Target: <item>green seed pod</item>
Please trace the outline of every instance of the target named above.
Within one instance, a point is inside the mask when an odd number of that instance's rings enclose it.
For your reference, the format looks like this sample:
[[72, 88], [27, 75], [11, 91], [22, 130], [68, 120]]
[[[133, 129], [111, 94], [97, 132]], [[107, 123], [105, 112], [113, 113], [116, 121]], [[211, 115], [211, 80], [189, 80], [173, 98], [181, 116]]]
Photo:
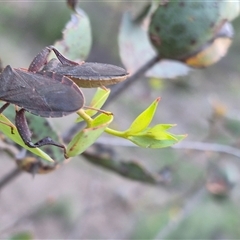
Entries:
[[[150, 39], [156, 50], [160, 53], [161, 57], [170, 59], [181, 60], [183, 61], [194, 54], [203, 49], [205, 45], [211, 43], [216, 38], [216, 34], [228, 19], [228, 15], [223, 10], [227, 5], [227, 1], [215, 0], [188, 1], [178, 0], [170, 0], [158, 6], [157, 10], [153, 13], [149, 28], [149, 33]], [[229, 16], [229, 20], [233, 18], [233, 16]]]

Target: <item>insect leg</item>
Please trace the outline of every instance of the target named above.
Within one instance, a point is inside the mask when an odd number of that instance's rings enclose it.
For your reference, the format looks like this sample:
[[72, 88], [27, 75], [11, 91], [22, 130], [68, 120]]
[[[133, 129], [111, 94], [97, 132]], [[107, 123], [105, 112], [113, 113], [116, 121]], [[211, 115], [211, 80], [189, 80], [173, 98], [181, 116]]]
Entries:
[[51, 51], [51, 48], [50, 47], [46, 47], [40, 51], [35, 57], [32, 61], [28, 69], [28, 71], [32, 72], [36, 72], [40, 70], [42, 66], [43, 67], [47, 62], [47, 59]]
[[64, 154], [66, 154], [66, 149], [64, 145], [62, 144], [57, 143], [50, 138], [51, 137], [46, 137], [42, 139], [35, 143], [34, 144], [31, 140], [31, 135], [32, 135], [28, 126], [28, 124], [24, 112], [25, 114], [25, 109], [22, 109], [16, 112], [16, 117], [15, 122], [16, 120], [16, 126], [20, 135], [22, 138], [22, 139], [27, 146], [33, 148], [40, 147], [46, 145], [53, 145], [64, 149]]
[[5, 103], [0, 109], [0, 114], [2, 114], [2, 112], [11, 104], [9, 103]]
[[[0, 123], [4, 124], [10, 127], [11, 129], [11, 133], [14, 134], [14, 127], [12, 125], [2, 121], [0, 121]], [[11, 104], [9, 103], [5, 103], [0, 109], [0, 114], [2, 114], [2, 112]]]

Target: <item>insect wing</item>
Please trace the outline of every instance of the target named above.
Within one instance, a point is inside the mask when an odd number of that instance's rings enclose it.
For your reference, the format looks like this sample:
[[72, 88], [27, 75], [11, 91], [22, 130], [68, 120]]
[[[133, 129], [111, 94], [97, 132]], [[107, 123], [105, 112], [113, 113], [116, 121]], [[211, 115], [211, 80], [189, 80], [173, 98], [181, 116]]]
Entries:
[[108, 64], [94, 63], [88, 62], [80, 65], [75, 66], [63, 65], [55, 69], [56, 72], [63, 75], [67, 76], [73, 80], [78, 86], [83, 87], [95, 87], [111, 85], [120, 82], [124, 81], [128, 76], [128, 74], [125, 69], [124, 69], [120, 67]]
[[68, 76], [78, 77], [84, 79], [99, 79], [97, 80], [108, 78], [124, 77], [128, 75], [128, 73], [123, 68], [108, 64], [86, 62], [80, 65], [76, 66], [71, 66], [63, 65], [59, 68], [57, 72]]

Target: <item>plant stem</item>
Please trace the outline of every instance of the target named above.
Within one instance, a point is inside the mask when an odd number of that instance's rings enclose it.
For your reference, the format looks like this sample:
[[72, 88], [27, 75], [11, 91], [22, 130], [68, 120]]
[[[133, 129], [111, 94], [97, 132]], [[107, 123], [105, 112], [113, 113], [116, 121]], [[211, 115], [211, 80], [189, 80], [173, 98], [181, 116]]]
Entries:
[[110, 95], [107, 100], [104, 106], [105, 106], [110, 103], [114, 100], [125, 90], [131, 85], [137, 81], [144, 73], [152, 67], [158, 62], [159, 62], [161, 58], [158, 56], [156, 56], [151, 59], [138, 70], [131, 76], [126, 80], [123, 82], [113, 86], [111, 89], [111, 91]]
[[125, 132], [118, 131], [110, 128], [106, 128], [105, 131], [107, 133], [114, 136], [123, 137], [125, 136]]
[[85, 112], [83, 109], [79, 109], [81, 110], [78, 110], [77, 114], [86, 122], [88, 127], [90, 127], [92, 123], [93, 119], [87, 114]]
[[[234, 156], [238, 158], [240, 158], [240, 150], [237, 148], [230, 146], [222, 144], [216, 143], [201, 142], [193, 141], [183, 141], [171, 146], [171, 148], [178, 149], [187, 149], [199, 151], [209, 151], [213, 152], [222, 153]], [[134, 144], [133, 143], [128, 141], [124, 141], [123, 139], [118, 139], [107, 137], [102, 137], [96, 141], [100, 144], [105, 144], [109, 146], [113, 146], [130, 147], [139, 147]]]
[[20, 175], [21, 172], [22, 174], [22, 170], [21, 170], [17, 167], [9, 173], [0, 180], [0, 190], [6, 185], [10, 182], [15, 178]]

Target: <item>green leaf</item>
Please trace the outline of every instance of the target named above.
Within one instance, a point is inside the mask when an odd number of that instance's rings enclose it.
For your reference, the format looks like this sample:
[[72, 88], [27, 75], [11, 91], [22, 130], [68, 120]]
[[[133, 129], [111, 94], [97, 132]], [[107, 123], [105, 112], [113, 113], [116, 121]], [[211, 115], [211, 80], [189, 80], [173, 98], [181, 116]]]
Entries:
[[108, 115], [101, 113], [103, 114], [98, 115], [93, 121], [91, 125], [91, 127], [83, 129], [83, 130], [76, 134], [67, 147], [67, 156], [70, 157], [76, 156], [82, 153], [83, 152], [96, 141], [99, 136], [103, 133], [107, 126], [111, 123], [113, 119], [113, 115]]
[[172, 145], [177, 143], [182, 140], [187, 136], [185, 135], [175, 135], [171, 134], [171, 138], [173, 139], [170, 139], [170, 136], [164, 140], [160, 140], [147, 136], [130, 136], [127, 138], [135, 144], [141, 147], [148, 148], [162, 148], [172, 146]]
[[168, 147], [178, 142], [187, 136], [185, 135], [175, 135], [166, 131], [177, 124], [159, 124], [152, 127], [147, 127], [151, 122], [154, 115], [159, 102], [161, 98], [157, 98], [153, 103], [134, 120], [129, 129], [125, 131], [121, 132], [122, 131], [117, 131], [107, 128], [106, 132], [113, 135], [127, 139], [131, 141], [137, 145], [141, 147], [150, 148], [159, 148]]
[[137, 136], [145, 136], [150, 137], [157, 140], [176, 140], [174, 136], [172, 136], [172, 134], [165, 131], [162, 131], [157, 133], [150, 131], [146, 131], [148, 132], [142, 132], [138, 134], [134, 135]]
[[[68, 58], [72, 60], [79, 61], [86, 59], [90, 51], [92, 43], [92, 40], [91, 27], [89, 19], [86, 13], [82, 10], [78, 8], [77, 8], [75, 13], [71, 15], [71, 20], [67, 23], [63, 32], [63, 36], [62, 40], [56, 42], [54, 45], [58, 50]], [[55, 55], [51, 55], [52, 58]]]
[[150, 124], [155, 113], [157, 107], [160, 100], [160, 98], [157, 98], [150, 106], [135, 119], [128, 130], [125, 131], [125, 134], [128, 135], [132, 135], [141, 131], [142, 131], [147, 128], [149, 124]]
[[101, 153], [95, 152], [97, 153], [93, 153], [83, 152], [84, 156], [86, 157], [87, 161], [92, 163], [103, 168], [114, 172], [120, 175], [133, 180], [141, 181], [141, 182], [154, 184], [158, 183], [159, 179], [159, 175], [155, 173], [153, 173], [146, 169], [144, 166], [137, 162], [131, 161], [122, 161], [116, 160], [111, 156], [109, 156], [105, 154], [101, 155]]
[[164, 131], [165, 131], [177, 125], [175, 124], [159, 124], [155, 125], [155, 126], [151, 128], [151, 131], [155, 132]]
[[[100, 109], [103, 105], [107, 99], [110, 93], [110, 89], [102, 88], [97, 88], [97, 90], [91, 102], [89, 107], [97, 109]], [[90, 116], [91, 116], [95, 115], [98, 111], [97, 110], [87, 109], [86, 108], [85, 113]], [[77, 118], [76, 122], [80, 122], [84, 120], [80, 117], [78, 118]]]
[[53, 162], [55, 161], [47, 154], [38, 148], [29, 148], [23, 141], [17, 130], [17, 128], [12, 124], [10, 120], [6, 118], [3, 114], [0, 114], [0, 121], [9, 124], [13, 126], [13, 128], [14, 134], [11, 133], [11, 128], [8, 126], [2, 123], [0, 123], [0, 131], [2, 132], [13, 141], [24, 148], [31, 152], [48, 161]]
[[176, 125], [174, 124], [159, 124], [151, 128], [149, 128], [142, 132], [136, 135], [139, 135], [137, 136], [143, 135], [151, 137], [155, 139], [161, 140], [166, 139], [175, 139], [171, 133], [166, 132], [166, 130]]

